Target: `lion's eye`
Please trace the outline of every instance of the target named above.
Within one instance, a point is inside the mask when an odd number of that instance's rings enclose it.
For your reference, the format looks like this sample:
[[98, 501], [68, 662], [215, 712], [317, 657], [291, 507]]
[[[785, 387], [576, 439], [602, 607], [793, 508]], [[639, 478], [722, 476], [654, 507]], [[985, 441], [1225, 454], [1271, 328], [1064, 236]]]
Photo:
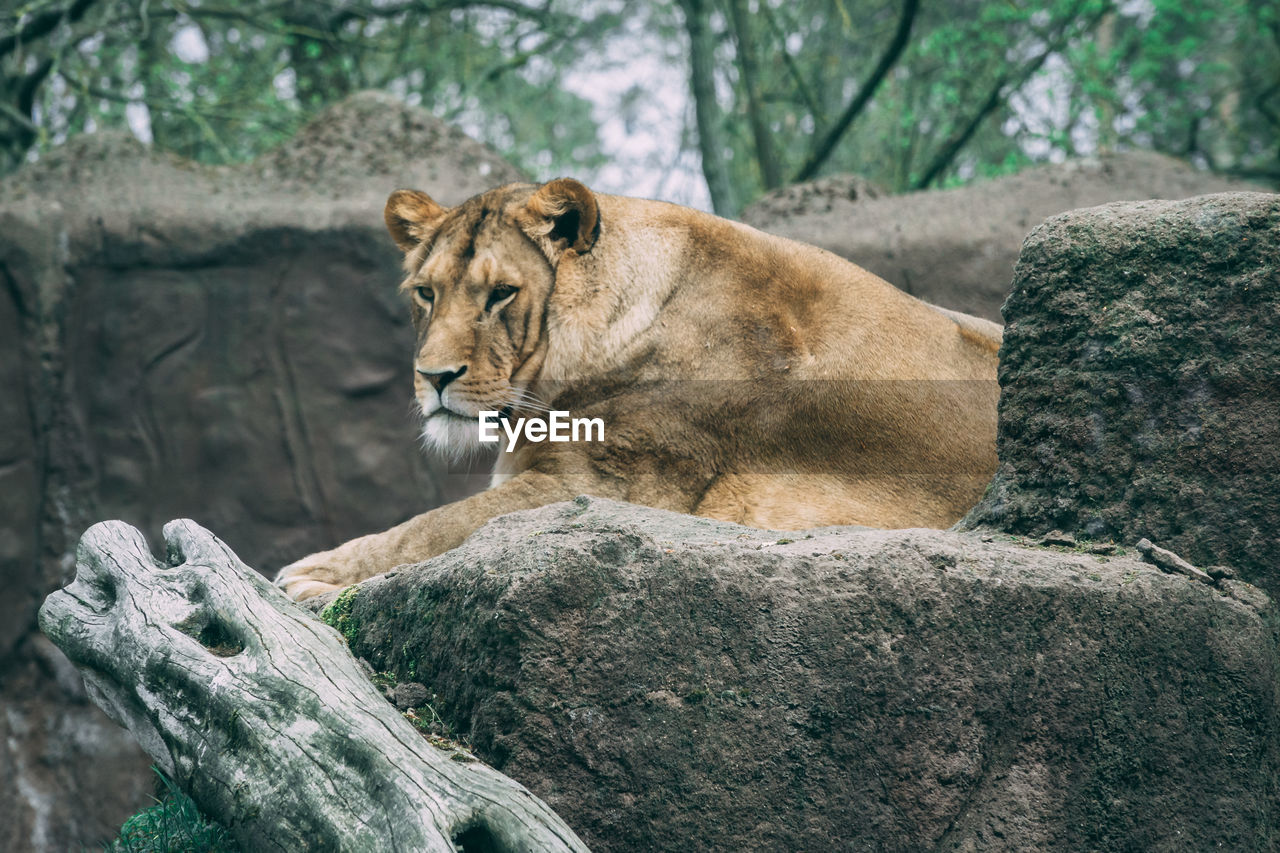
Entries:
[[513, 296], [518, 292], [517, 288], [507, 285], [497, 285], [491, 292], [488, 298], [485, 310], [489, 310]]
[[424, 304], [429, 305], [433, 303], [434, 297], [433, 291], [428, 286], [419, 286], [414, 289], [415, 298]]

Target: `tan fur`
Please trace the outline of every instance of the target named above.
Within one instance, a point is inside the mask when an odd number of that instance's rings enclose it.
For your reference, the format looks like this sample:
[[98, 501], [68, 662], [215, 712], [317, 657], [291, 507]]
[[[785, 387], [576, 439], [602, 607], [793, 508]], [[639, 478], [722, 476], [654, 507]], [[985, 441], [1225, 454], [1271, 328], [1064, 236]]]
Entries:
[[[539, 405], [605, 421], [604, 442], [525, 443], [498, 458], [491, 489], [286, 567], [276, 581], [300, 599], [454, 548], [483, 523], [500, 514], [591, 494], [766, 528], [795, 529], [836, 524], [898, 527], [951, 525], [978, 499], [995, 468], [998, 325], [925, 304], [831, 253], [679, 206], [592, 193], [576, 181], [562, 179], [542, 186], [509, 184], [445, 211], [420, 192], [398, 191], [388, 200], [386, 222], [404, 257], [418, 343], [415, 358], [417, 399], [427, 417], [424, 436], [443, 450], [466, 453], [477, 435], [476, 413], [506, 406], [516, 416], [536, 415]], [[432, 382], [466, 368], [438, 393]]]

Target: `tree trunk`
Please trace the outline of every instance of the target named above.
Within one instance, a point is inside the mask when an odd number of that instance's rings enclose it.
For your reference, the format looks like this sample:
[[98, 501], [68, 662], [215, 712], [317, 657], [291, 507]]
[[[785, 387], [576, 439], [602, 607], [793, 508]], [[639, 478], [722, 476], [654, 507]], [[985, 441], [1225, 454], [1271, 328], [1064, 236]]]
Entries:
[[40, 612], [40, 627], [81, 669], [93, 700], [134, 734], [159, 765], [213, 818], [227, 826], [247, 850], [422, 851], [587, 850], [557, 814], [523, 787], [460, 751], [434, 747], [376, 691], [337, 633], [289, 601], [207, 531], [183, 519], [166, 525], [167, 562], [154, 560], [140, 532], [118, 521], [90, 527], [79, 544], [75, 582], [49, 596]]
[[706, 0], [680, 0], [690, 41], [690, 77], [702, 164], [702, 169], [707, 182], [714, 212], [722, 216], [735, 216], [737, 211], [736, 199], [725, 159], [728, 146], [716, 97], [714, 76], [715, 62], [714, 54], [715, 44], [711, 30]]
[[759, 85], [759, 79], [750, 19], [746, 0], [730, 0], [731, 21], [737, 48], [738, 63], [746, 96], [748, 115], [755, 145], [756, 156], [764, 189], [769, 190], [777, 189], [782, 183], [781, 165], [774, 148], [772, 136], [764, 111]]

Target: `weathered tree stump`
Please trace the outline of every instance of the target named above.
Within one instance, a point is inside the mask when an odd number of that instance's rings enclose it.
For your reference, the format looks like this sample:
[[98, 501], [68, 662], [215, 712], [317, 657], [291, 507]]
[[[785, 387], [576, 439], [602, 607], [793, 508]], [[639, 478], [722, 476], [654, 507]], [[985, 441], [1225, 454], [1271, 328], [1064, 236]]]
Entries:
[[457, 761], [458, 755], [431, 745], [375, 690], [337, 633], [286, 599], [214, 536], [189, 520], [166, 524], [167, 562], [156, 561], [139, 531], [121, 522], [98, 523], [84, 534], [77, 551], [77, 576], [71, 585], [50, 595], [40, 611], [40, 627], [81, 670], [93, 700], [135, 735], [150, 755], [210, 816], [226, 825], [247, 850], [422, 851], [586, 851], [586, 847], [551, 809], [516, 782], [477, 761]]

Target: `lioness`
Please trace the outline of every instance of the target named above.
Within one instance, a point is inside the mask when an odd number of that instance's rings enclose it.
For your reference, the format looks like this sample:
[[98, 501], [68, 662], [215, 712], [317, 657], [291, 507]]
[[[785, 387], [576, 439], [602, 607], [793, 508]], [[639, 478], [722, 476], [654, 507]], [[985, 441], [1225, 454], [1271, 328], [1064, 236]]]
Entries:
[[999, 325], [925, 304], [834, 254], [673, 204], [593, 193], [577, 180], [559, 179], [542, 185], [508, 184], [447, 210], [419, 191], [396, 190], [385, 205], [385, 224], [406, 258], [404, 283], [416, 332], [415, 387], [427, 443], [452, 454], [479, 447], [479, 412], [491, 410], [511, 419], [557, 410], [604, 421], [604, 440], [557, 443], [527, 441], [499, 455], [488, 490], [296, 562], [281, 571], [276, 580], [293, 598], [307, 598], [449, 550], [494, 516], [589, 494], [777, 530], [850, 523], [880, 527], [948, 526], [977, 501], [994, 470]]

